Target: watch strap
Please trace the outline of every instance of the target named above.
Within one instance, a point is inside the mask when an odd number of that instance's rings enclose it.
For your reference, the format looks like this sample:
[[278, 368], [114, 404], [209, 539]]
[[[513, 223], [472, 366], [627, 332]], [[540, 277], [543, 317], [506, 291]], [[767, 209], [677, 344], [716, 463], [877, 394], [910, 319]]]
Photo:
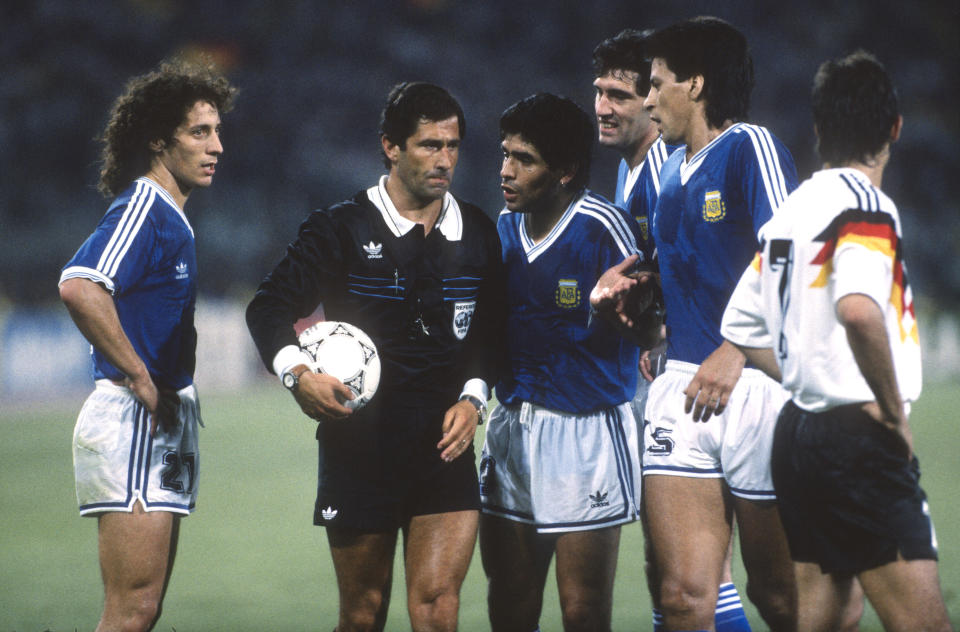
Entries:
[[458, 401], [468, 400], [477, 410], [478, 420], [477, 422], [479, 426], [484, 422], [484, 418], [486, 413], [486, 404], [475, 396], [468, 394], [462, 394]]

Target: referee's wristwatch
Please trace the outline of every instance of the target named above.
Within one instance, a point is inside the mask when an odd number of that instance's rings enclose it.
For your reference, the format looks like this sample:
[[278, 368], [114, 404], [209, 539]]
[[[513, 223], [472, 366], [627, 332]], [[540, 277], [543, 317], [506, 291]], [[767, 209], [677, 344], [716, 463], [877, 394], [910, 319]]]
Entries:
[[482, 425], [485, 417], [487, 408], [485, 403], [475, 396], [468, 394], [463, 394], [458, 401], [468, 400], [477, 409], [478, 421], [477, 420], [478, 425]]
[[311, 369], [305, 364], [298, 364], [284, 371], [281, 377], [282, 385], [292, 392], [295, 392], [299, 384], [300, 375]]

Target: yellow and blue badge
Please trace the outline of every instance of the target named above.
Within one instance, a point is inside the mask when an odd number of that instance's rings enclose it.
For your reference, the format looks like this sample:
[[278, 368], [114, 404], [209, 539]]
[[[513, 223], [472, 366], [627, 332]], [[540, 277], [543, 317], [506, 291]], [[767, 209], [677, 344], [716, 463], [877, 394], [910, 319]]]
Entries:
[[647, 215], [634, 216], [640, 228], [642, 238], [646, 241], [649, 239], [648, 219]]
[[704, 221], [709, 222], [719, 222], [725, 217], [725, 204], [722, 198], [719, 190], [705, 192], [704, 204], [702, 213]]
[[581, 302], [581, 293], [577, 279], [559, 279], [557, 287], [555, 291], [555, 298], [557, 306], [566, 309], [572, 309], [578, 307]]

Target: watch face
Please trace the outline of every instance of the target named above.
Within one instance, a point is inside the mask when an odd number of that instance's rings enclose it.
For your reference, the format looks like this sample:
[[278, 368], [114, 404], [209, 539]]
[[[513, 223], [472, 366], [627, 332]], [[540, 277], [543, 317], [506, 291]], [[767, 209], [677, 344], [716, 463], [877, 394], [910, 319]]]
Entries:
[[297, 381], [296, 376], [292, 373], [285, 373], [282, 380], [284, 385], [287, 389], [292, 389], [296, 385]]

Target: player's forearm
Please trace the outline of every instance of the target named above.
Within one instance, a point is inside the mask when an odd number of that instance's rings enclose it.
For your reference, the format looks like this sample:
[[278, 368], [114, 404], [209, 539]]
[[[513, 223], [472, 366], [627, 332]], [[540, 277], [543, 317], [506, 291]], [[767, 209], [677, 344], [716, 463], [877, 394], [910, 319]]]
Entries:
[[743, 353], [749, 363], [760, 370], [773, 379], [778, 382], [782, 382], [782, 374], [773, 350], [769, 348], [745, 347], [747, 346], [734, 345]]
[[245, 311], [245, 318], [248, 329], [266, 367], [272, 368], [277, 353], [289, 346], [299, 346], [293, 325], [298, 318], [289, 303], [279, 299], [275, 293], [266, 291], [262, 284]]
[[859, 294], [843, 296], [837, 304], [837, 315], [847, 334], [847, 339], [856, 362], [884, 415], [892, 422], [899, 424], [904, 422], [903, 402], [901, 398], [883, 314], [878, 305], [869, 297]]
[[74, 322], [85, 337], [111, 364], [133, 381], [149, 377], [146, 365], [136, 352], [125, 333], [120, 322], [112, 296], [98, 284], [83, 278], [73, 278], [65, 281], [60, 287], [60, 295]]

